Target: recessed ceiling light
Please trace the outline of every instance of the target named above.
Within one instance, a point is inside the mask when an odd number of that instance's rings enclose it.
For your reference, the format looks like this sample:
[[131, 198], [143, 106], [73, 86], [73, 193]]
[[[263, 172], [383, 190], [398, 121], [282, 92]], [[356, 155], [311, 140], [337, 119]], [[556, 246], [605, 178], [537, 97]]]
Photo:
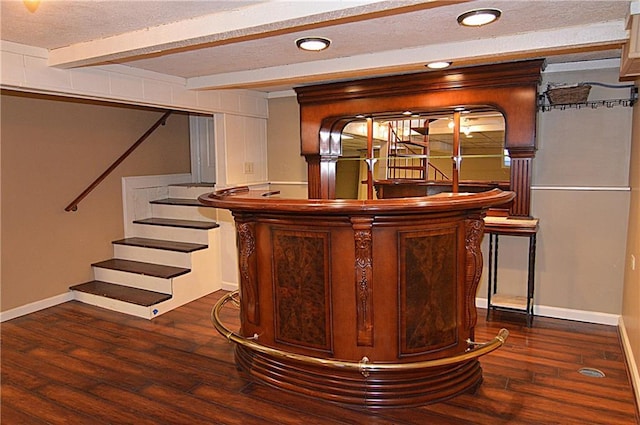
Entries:
[[37, 9], [39, 7], [40, 1], [41, 0], [23, 0], [23, 2], [27, 9], [32, 13], [34, 13]]
[[497, 9], [479, 9], [466, 12], [462, 14], [457, 17], [457, 21], [460, 25], [476, 27], [485, 25], [493, 22], [498, 19], [501, 15], [501, 11]]
[[432, 62], [427, 64], [426, 66], [431, 69], [443, 69], [449, 67], [451, 64], [451, 62], [440, 61], [438, 62]]
[[331, 42], [329, 39], [322, 37], [303, 37], [305, 38], [300, 38], [295, 41], [297, 48], [307, 51], [320, 51], [328, 48]]

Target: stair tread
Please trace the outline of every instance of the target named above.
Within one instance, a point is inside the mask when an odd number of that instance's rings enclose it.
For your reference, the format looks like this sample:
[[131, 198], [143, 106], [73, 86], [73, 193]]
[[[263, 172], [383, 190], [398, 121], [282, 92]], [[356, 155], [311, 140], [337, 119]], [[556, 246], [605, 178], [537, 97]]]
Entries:
[[158, 199], [149, 202], [152, 204], [170, 205], [181, 206], [192, 206], [197, 207], [212, 208], [208, 206], [201, 203], [196, 199], [186, 198], [166, 198], [162, 199]]
[[95, 280], [85, 283], [72, 286], [69, 289], [101, 296], [142, 306], [151, 306], [172, 298], [172, 294], [167, 294], [110, 283]]
[[133, 221], [133, 223], [140, 224], [163, 226], [172, 227], [178, 227], [196, 229], [207, 230], [219, 227], [217, 223], [210, 221], [185, 220], [179, 219], [175, 219], [152, 217], [153, 218], [142, 219]]
[[92, 266], [97, 267], [127, 272], [140, 274], [167, 279], [176, 277], [190, 272], [190, 269], [151, 263], [120, 259], [111, 259], [92, 264]]
[[202, 187], [213, 188], [215, 187], [215, 183], [208, 183], [205, 182], [201, 183], [177, 183], [171, 184], [168, 186], [185, 187]]
[[114, 241], [113, 244], [132, 246], [149, 248], [187, 253], [188, 253], [207, 248], [209, 245], [201, 244], [154, 239], [136, 237], [132, 237]]

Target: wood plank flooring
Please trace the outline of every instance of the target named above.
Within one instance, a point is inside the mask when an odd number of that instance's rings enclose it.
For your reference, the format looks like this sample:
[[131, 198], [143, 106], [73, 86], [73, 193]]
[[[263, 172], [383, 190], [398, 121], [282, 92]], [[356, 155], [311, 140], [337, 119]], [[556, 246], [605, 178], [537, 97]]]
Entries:
[[[232, 345], [212, 328], [209, 316], [211, 308], [223, 292], [217, 292], [149, 321], [74, 302], [70, 302], [6, 322], [1, 325], [1, 424], [308, 424], [537, 424], [586, 424], [623, 425], [639, 424], [638, 414], [615, 327], [589, 324], [537, 317], [532, 328], [526, 328], [521, 321], [497, 314], [487, 323], [481, 310], [475, 338], [480, 341], [492, 338], [502, 326], [508, 328], [511, 334], [505, 346], [481, 359], [485, 380], [476, 394], [464, 394], [448, 401], [423, 407], [374, 411], [345, 407], [309, 399], [252, 382], [235, 368]], [[226, 306], [222, 317], [232, 329], [238, 326], [237, 310]], [[596, 367], [607, 375], [603, 378], [585, 377], [577, 372], [580, 367]]]

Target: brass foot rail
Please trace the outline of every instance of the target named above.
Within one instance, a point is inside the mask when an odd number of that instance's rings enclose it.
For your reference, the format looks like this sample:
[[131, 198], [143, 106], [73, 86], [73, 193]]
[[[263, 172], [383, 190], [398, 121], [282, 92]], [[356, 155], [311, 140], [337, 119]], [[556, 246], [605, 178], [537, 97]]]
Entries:
[[77, 197], [64, 209], [68, 212], [77, 211], [78, 203], [82, 200], [94, 189], [123, 161], [148, 137], [161, 125], [165, 125], [167, 119], [173, 111], [169, 110], [146, 132], [125, 152], [106, 170]]
[[334, 360], [321, 358], [288, 352], [262, 345], [256, 342], [259, 336], [255, 335], [251, 338], [246, 338], [228, 329], [221, 321], [219, 312], [227, 302], [237, 303], [236, 297], [238, 290], [224, 295], [214, 306], [211, 313], [211, 320], [217, 331], [230, 341], [243, 346], [251, 350], [273, 357], [292, 360], [303, 363], [343, 370], [354, 370], [359, 372], [366, 378], [373, 372], [408, 371], [450, 365], [464, 362], [492, 352], [503, 345], [508, 337], [509, 333], [507, 329], [501, 329], [496, 337], [485, 343], [476, 343], [468, 340], [467, 343], [471, 346], [464, 353], [450, 357], [407, 363], [371, 363], [367, 357], [363, 357], [359, 362]]

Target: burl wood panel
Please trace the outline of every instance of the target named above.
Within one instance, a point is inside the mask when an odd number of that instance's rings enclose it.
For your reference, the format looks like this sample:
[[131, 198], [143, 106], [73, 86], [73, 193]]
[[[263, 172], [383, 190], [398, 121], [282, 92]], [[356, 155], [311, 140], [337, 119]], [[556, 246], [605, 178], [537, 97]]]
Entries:
[[308, 231], [292, 231], [274, 228], [272, 232], [273, 248], [272, 258], [274, 275], [273, 279], [275, 300], [276, 341], [328, 351], [331, 350], [329, 297], [330, 289], [329, 270], [331, 266], [331, 259], [328, 252], [329, 248], [330, 234], [325, 231], [314, 232]]
[[452, 228], [415, 232], [399, 232], [399, 250], [400, 259], [399, 279], [401, 298], [400, 338], [401, 336], [400, 355], [424, 353], [455, 345], [457, 341], [458, 330], [457, 315], [458, 309], [457, 284], [457, 230], [457, 226]]

